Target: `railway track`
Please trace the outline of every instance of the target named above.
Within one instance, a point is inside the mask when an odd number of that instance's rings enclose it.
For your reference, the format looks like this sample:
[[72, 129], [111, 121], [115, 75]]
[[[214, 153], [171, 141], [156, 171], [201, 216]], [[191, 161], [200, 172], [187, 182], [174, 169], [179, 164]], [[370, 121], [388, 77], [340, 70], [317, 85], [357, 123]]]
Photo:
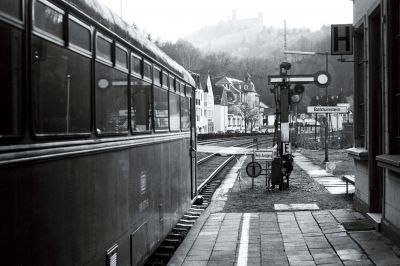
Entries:
[[[198, 168], [198, 180], [197, 185], [198, 197], [193, 202], [192, 206], [180, 220], [175, 227], [166, 238], [147, 262], [146, 265], [166, 265], [197, 219], [208, 206], [215, 191], [223, 181], [224, 176], [219, 174], [231, 163], [235, 156], [224, 157], [218, 156], [215, 154], [210, 154], [197, 162]], [[248, 148], [255, 146], [256, 144], [247, 140], [247, 142], [237, 144], [233, 146], [244, 146]], [[258, 143], [259, 144], [272, 141], [272, 134]]]

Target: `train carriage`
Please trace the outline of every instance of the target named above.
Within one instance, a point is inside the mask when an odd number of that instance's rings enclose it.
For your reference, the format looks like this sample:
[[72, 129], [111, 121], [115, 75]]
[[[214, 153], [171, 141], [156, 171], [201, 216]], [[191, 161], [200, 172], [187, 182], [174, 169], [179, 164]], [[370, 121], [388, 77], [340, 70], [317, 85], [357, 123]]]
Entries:
[[135, 265], [144, 263], [189, 207], [196, 192], [194, 146], [196, 141], [192, 98], [195, 82], [189, 73], [133, 28], [94, 0], [1, 0], [0, 5], [0, 130], [0, 202], [2, 213], [0, 221], [0, 247], [4, 255], [1, 264], [8, 265]]

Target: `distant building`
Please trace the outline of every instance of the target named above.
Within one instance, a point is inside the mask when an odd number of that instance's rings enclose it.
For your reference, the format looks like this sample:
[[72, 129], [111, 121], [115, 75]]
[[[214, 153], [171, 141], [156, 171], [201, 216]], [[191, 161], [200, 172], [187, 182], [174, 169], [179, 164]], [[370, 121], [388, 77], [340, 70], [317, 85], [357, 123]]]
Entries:
[[242, 19], [238, 19], [237, 12], [237, 10], [232, 10], [232, 17], [230, 21], [228, 23], [245, 27], [263, 27], [264, 24], [263, 19], [263, 13], [261, 12], [259, 12], [257, 17], [253, 18]]
[[214, 97], [214, 131], [217, 132], [226, 132], [228, 129], [228, 110], [227, 91], [224, 86], [218, 85], [214, 84], [216, 85], [213, 85]]
[[196, 123], [196, 131], [198, 134], [214, 132], [214, 99], [213, 90], [209, 73], [206, 75], [201, 75], [196, 79], [195, 77], [196, 85], [197, 85], [196, 90], [195, 101]]
[[211, 80], [210, 73], [208, 73], [206, 77], [205, 82], [201, 80], [201, 83], [204, 89], [205, 95], [204, 103], [205, 105], [205, 109], [207, 120], [208, 133], [210, 133], [214, 132], [214, 95]]
[[[221, 117], [221, 119], [215, 119], [215, 123], [223, 123], [216, 126], [221, 131], [239, 131], [243, 132], [246, 127], [248, 130], [252, 129], [259, 130], [261, 117], [259, 107], [260, 103], [259, 98], [259, 94], [256, 92], [254, 84], [251, 80], [251, 77], [248, 73], [243, 81], [225, 76], [214, 79], [214, 88], [218, 87], [218, 96], [216, 90], [214, 99], [215, 105], [219, 107], [215, 109], [214, 117]], [[245, 124], [245, 119], [244, 115], [241, 111], [243, 104], [247, 105], [250, 111], [256, 113], [251, 122], [249, 120], [247, 126]]]

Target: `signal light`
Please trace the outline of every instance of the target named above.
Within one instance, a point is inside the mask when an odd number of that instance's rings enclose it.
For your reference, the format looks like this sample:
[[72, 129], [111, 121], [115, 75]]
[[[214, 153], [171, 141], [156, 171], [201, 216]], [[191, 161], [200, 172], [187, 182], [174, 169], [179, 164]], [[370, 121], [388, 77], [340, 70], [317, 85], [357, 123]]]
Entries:
[[300, 94], [304, 92], [305, 88], [304, 85], [300, 84], [296, 84], [294, 87], [294, 91], [296, 94]]

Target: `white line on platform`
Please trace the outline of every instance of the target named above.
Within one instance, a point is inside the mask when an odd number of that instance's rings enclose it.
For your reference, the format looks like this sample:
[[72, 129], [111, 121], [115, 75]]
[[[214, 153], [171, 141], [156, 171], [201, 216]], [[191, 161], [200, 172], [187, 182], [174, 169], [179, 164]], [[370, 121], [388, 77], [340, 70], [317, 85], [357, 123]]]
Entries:
[[238, 258], [237, 262], [237, 266], [247, 266], [248, 259], [248, 255], [249, 235], [250, 217], [250, 213], [244, 213], [243, 215], [243, 219], [241, 232], [241, 236], [239, 246]]

